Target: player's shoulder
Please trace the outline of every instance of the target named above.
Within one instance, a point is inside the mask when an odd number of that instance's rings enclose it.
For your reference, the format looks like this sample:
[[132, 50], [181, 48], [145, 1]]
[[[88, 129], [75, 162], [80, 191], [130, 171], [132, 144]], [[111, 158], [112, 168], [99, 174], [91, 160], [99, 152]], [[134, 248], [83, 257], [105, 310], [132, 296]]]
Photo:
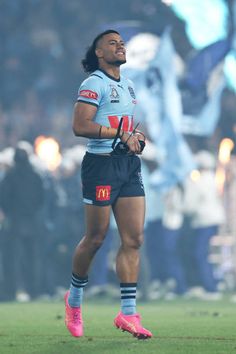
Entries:
[[82, 83], [78, 91], [78, 101], [86, 101], [86, 102], [98, 105], [103, 96], [103, 95], [106, 90], [106, 86], [107, 86], [101, 74], [98, 70], [96, 70], [87, 77]]
[[105, 77], [104, 73], [103, 72], [99, 70], [96, 70], [90, 74], [89, 78], [93, 80], [98, 80], [98, 81], [102, 80], [103, 81]]
[[89, 75], [82, 83], [82, 85], [95, 84], [101, 84], [104, 80], [100, 72], [96, 71], [95, 71]]

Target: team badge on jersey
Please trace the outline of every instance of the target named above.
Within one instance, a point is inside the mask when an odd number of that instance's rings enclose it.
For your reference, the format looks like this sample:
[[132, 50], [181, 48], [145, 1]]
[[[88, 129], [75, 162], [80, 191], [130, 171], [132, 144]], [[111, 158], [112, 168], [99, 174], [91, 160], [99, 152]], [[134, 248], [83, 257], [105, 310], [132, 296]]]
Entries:
[[130, 94], [133, 99], [135, 99], [136, 98], [135, 93], [132, 87], [130, 85], [128, 88]]
[[111, 103], [119, 103], [119, 98], [120, 98], [116, 88], [114, 86], [110, 85], [111, 89], [110, 97], [111, 99]]

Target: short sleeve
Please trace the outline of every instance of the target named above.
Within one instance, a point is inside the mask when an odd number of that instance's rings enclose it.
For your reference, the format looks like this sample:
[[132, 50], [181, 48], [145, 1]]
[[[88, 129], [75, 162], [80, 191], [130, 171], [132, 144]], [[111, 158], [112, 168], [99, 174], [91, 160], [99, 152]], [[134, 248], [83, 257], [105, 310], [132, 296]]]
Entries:
[[102, 98], [103, 92], [103, 79], [99, 77], [95, 76], [91, 76], [85, 80], [81, 85], [78, 91], [78, 96], [77, 101], [82, 102], [88, 103], [97, 106], [99, 106], [100, 103]]

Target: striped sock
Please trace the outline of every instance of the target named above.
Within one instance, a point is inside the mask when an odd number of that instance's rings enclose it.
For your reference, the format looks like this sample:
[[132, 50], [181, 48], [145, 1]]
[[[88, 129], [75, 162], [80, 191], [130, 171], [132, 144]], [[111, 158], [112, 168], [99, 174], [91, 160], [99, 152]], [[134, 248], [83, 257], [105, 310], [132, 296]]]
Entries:
[[88, 281], [88, 277], [83, 277], [83, 278], [73, 273], [72, 274], [71, 283], [70, 287], [69, 292], [68, 302], [71, 307], [80, 307], [82, 302], [83, 296], [83, 290], [86, 285], [87, 285]]
[[132, 315], [136, 313], [136, 293], [137, 283], [122, 283], [120, 284], [121, 298], [121, 312], [125, 315]]

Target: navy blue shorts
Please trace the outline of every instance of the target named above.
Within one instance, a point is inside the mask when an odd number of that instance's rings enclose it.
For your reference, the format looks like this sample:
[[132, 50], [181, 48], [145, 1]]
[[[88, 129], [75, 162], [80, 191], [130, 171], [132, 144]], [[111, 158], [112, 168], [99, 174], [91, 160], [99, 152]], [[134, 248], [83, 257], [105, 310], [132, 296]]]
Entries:
[[83, 201], [88, 204], [96, 205], [100, 206], [113, 205], [118, 197], [126, 197], [143, 196], [145, 195], [141, 172], [141, 162], [139, 157], [135, 155], [113, 155], [100, 155], [86, 152], [82, 162], [81, 173], [83, 197]]

